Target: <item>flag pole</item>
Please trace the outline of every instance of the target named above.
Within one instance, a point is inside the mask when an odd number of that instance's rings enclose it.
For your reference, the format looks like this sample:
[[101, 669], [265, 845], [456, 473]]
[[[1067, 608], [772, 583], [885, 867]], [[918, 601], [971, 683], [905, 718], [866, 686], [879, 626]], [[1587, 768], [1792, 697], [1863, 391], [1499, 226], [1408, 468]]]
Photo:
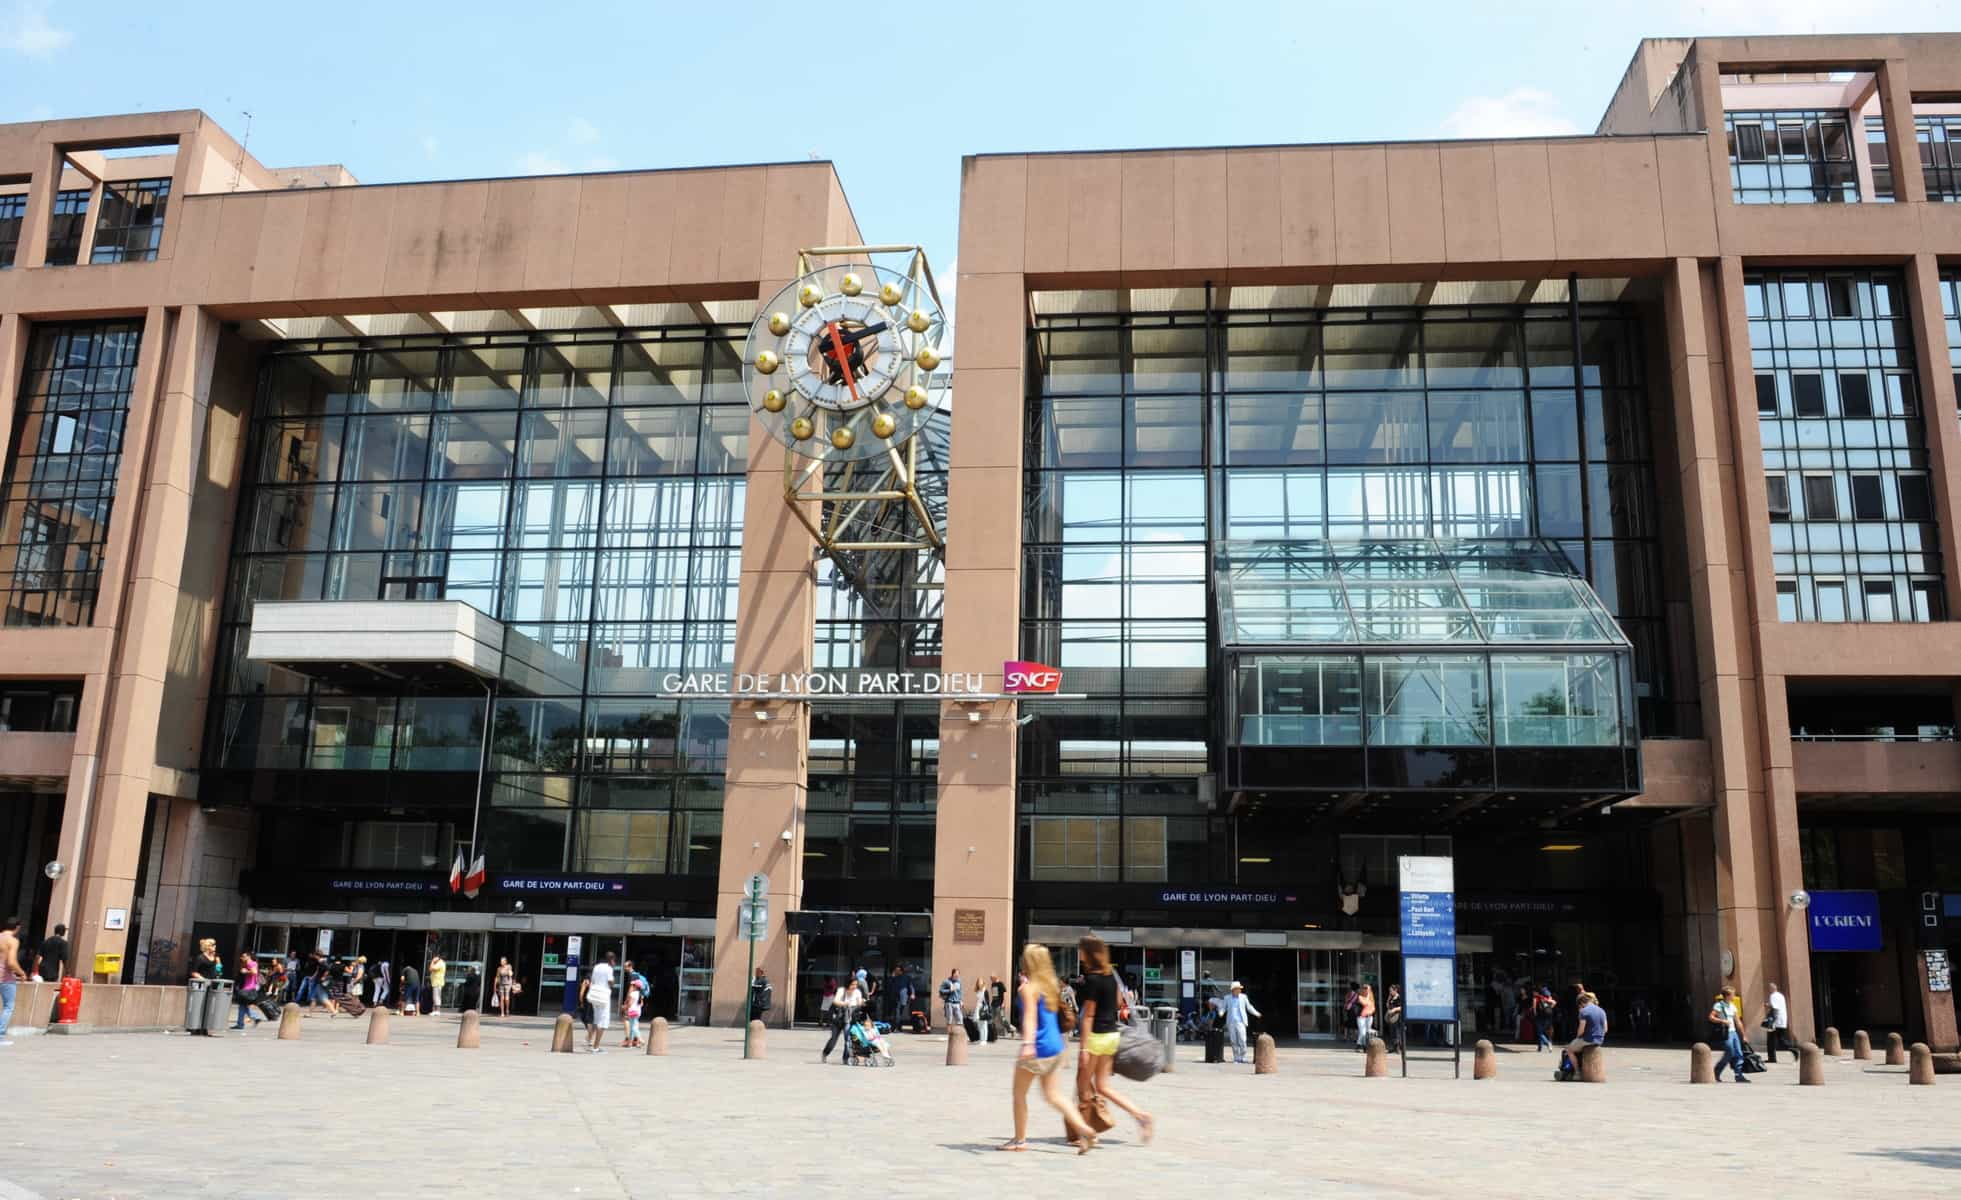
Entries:
[[487, 756], [488, 738], [492, 717], [492, 706], [494, 695], [494, 684], [489, 680], [480, 680], [485, 690], [485, 701], [480, 740], [480, 750], [477, 768], [470, 847], [471, 863], [480, 856], [479, 835]]

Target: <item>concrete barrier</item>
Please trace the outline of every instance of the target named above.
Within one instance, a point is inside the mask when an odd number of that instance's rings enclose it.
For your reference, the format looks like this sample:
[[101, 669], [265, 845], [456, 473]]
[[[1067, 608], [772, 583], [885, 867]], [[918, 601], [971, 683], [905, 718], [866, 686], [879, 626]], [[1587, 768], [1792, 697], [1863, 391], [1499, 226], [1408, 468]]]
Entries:
[[1606, 1062], [1603, 1048], [1598, 1045], [1587, 1045], [1580, 1051], [1578, 1066], [1578, 1080], [1583, 1083], [1603, 1083], [1607, 1081]]
[[575, 1028], [573, 1017], [567, 1013], [560, 1013], [554, 1024], [550, 1048], [551, 1053], [572, 1053], [574, 1048]]
[[761, 1060], [766, 1058], [766, 1025], [759, 1018], [748, 1022], [748, 1034], [745, 1044], [745, 1059]]
[[1494, 1046], [1489, 1040], [1479, 1039], [1474, 1046], [1473, 1080], [1493, 1079], [1497, 1077], [1498, 1069]]
[[480, 1048], [480, 1013], [474, 1009], [464, 1010], [460, 1020], [456, 1047], [470, 1049]]
[[1854, 1060], [1869, 1061], [1872, 1057], [1870, 1039], [1868, 1033], [1862, 1029], [1854, 1032], [1853, 1055]]
[[1255, 1041], [1253, 1061], [1254, 1074], [1260, 1075], [1277, 1073], [1277, 1051], [1274, 1040], [1270, 1034], [1261, 1033]]
[[1887, 1048], [1885, 1052], [1885, 1064], [1891, 1066], [1902, 1066], [1907, 1065], [1907, 1059], [1905, 1047], [1902, 1036], [1896, 1032], [1887, 1034]]
[[288, 1002], [282, 1006], [277, 1035], [277, 1040], [296, 1040], [300, 1038], [304, 1015], [300, 1007], [295, 1003]]
[[[186, 995], [184, 986], [100, 984], [85, 981], [77, 1025], [65, 1027], [69, 1032], [79, 1032], [77, 1026], [86, 1027], [87, 1032], [152, 1032], [181, 1029]], [[10, 1026], [10, 1033], [46, 1032], [51, 1028], [49, 1018], [59, 988], [58, 982], [19, 982], [16, 991], [16, 1006]]]
[[1388, 1077], [1388, 1061], [1386, 1044], [1381, 1038], [1371, 1037], [1366, 1044], [1365, 1055], [1365, 1078], [1373, 1078]]
[[645, 1053], [649, 1056], [666, 1056], [668, 1052], [668, 1038], [669, 1028], [666, 1018], [655, 1016], [650, 1023]]
[[1822, 1050], [1814, 1044], [1806, 1043], [1799, 1051], [1799, 1073], [1798, 1084], [1805, 1086], [1819, 1086], [1824, 1084], [1824, 1056]]
[[1826, 1027], [1823, 1031], [1819, 1044], [1823, 1053], [1829, 1056], [1838, 1057], [1843, 1053], [1839, 1031], [1834, 1027]]
[[1910, 1047], [1909, 1082], [1913, 1085], [1931, 1085], [1936, 1081], [1931, 1050], [1926, 1043], [1915, 1043]]
[[1712, 1084], [1716, 1082], [1714, 1071], [1715, 1053], [1707, 1043], [1697, 1042], [1691, 1047], [1690, 1077], [1688, 1081], [1692, 1084]]
[[370, 1009], [370, 1022], [366, 1037], [366, 1045], [386, 1044], [389, 1039], [390, 1028], [389, 1024], [390, 1016], [388, 1008], [382, 1005], [377, 1005]]
[[950, 1066], [966, 1065], [968, 1061], [968, 1041], [963, 1027], [956, 1024], [947, 1031], [945, 1058], [945, 1065]]

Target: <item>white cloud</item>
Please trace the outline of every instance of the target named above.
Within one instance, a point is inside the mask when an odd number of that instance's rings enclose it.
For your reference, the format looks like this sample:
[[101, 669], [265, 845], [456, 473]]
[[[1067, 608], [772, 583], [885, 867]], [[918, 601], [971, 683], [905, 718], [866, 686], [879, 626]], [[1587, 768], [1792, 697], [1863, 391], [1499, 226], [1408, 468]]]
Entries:
[[600, 130], [584, 117], [574, 117], [568, 128], [567, 137], [573, 144], [588, 145], [600, 141], [602, 136]]
[[1441, 123], [1442, 132], [1453, 138], [1496, 138], [1570, 135], [1582, 132], [1573, 120], [1561, 112], [1559, 99], [1547, 91], [1521, 86], [1500, 96], [1476, 96], [1465, 99]]
[[1879, 32], [1921, 28], [1940, 23], [1928, 20], [1929, 12], [1926, 5], [1889, 0], [1781, 0], [1773, 5], [1757, 0], [1675, 0], [1662, 10], [1669, 14], [1653, 22], [1657, 27], [1689, 34], [1716, 35], [1747, 35]]
[[424, 135], [421, 141], [421, 146], [426, 157], [431, 160], [438, 159], [440, 152], [440, 141], [433, 135]]
[[592, 171], [609, 171], [619, 169], [620, 164], [616, 159], [608, 155], [593, 155], [586, 161], [586, 169]]
[[530, 150], [519, 156], [515, 161], [515, 165], [520, 173], [536, 175], [565, 174], [570, 172], [569, 166], [562, 160], [546, 151]]
[[35, 58], [47, 58], [72, 43], [75, 35], [70, 31], [52, 26], [47, 19], [46, 4], [39, 0], [18, 0], [0, 14], [0, 49]]

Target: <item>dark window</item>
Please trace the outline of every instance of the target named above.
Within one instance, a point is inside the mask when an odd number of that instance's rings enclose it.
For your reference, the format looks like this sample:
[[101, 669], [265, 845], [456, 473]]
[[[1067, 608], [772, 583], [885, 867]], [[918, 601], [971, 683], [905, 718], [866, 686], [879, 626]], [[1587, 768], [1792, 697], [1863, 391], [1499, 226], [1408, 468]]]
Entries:
[[1863, 373], [1843, 374], [1838, 376], [1840, 394], [1841, 414], [1846, 417], [1868, 417], [1873, 416], [1869, 380]]
[[1852, 281], [1849, 277], [1839, 276], [1829, 276], [1826, 281], [1826, 288], [1830, 317], [1851, 317], [1857, 315], [1856, 304], [1856, 292]]
[[1765, 147], [1762, 126], [1753, 122], [1737, 122], [1733, 128], [1734, 156], [1743, 162], [1762, 162], [1765, 158]]
[[1783, 110], [1726, 113], [1733, 200], [1738, 203], [1845, 203], [1860, 200], [1857, 175], [1851, 152], [1847, 114], [1840, 110]]
[[1932, 519], [1932, 505], [1928, 475], [1912, 474], [1903, 474], [1898, 477], [1900, 500], [1900, 519], [1910, 521], [1926, 521]]
[[81, 683], [72, 681], [0, 680], [0, 732], [75, 732], [76, 711], [81, 693]]
[[24, 219], [27, 197], [23, 194], [0, 195], [0, 269], [10, 268], [15, 262], [21, 226]]
[[1837, 519], [1837, 510], [1832, 475], [1808, 475], [1803, 478], [1806, 520], [1815, 521], [1832, 521]]
[[45, 262], [52, 266], [76, 265], [89, 204], [89, 189], [72, 189], [57, 192], [50, 221]]
[[1853, 474], [1850, 479], [1851, 487], [1852, 515], [1855, 520], [1883, 520], [1885, 516], [1881, 476], [1874, 474]]
[[1781, 474], [1773, 474], [1766, 477], [1766, 488], [1768, 500], [1768, 510], [1773, 520], [1788, 520], [1790, 513], [1790, 502], [1788, 478]]
[[91, 263], [154, 261], [159, 247], [171, 180], [164, 178], [104, 183], [103, 200], [91, 253]]
[[1775, 374], [1761, 373], [1755, 376], [1755, 385], [1758, 411], [1762, 414], [1775, 414], [1778, 410]]
[[1822, 417], [1826, 415], [1826, 409], [1821, 375], [1814, 373], [1793, 373], [1792, 379], [1795, 413], [1801, 417]]

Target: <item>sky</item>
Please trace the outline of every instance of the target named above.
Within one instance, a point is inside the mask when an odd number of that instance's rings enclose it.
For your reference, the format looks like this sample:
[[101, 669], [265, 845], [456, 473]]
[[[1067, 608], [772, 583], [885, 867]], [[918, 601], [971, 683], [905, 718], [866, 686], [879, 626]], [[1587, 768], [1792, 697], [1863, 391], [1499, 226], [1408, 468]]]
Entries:
[[1590, 133], [1643, 36], [1961, 30], [1961, 0], [1655, 0], [1597, 5], [1532, 1], [1374, 4], [1050, 0], [887, 4], [861, 10], [766, 1], [603, 4], [343, 0], [333, 5], [204, 2], [178, 11], [175, 5], [0, 0], [0, 122], [200, 107], [238, 137], [271, 166], [341, 162], [365, 183], [832, 158], [868, 240], [925, 245], [939, 278], [955, 273], [960, 157], [966, 153]]

